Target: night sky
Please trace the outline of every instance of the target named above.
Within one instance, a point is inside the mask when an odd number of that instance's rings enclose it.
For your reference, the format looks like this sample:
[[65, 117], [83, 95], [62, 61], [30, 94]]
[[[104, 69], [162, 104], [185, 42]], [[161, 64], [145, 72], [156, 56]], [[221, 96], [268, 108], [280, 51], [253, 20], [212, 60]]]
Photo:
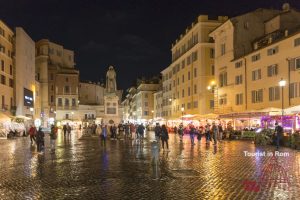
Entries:
[[[260, 7], [281, 9], [282, 4], [288, 1], [280, 0], [186, 0], [112, 0], [107, 1], [97, 0], [16, 0], [6, 1], [2, 0], [0, 8], [0, 18], [12, 28], [18, 26], [22, 26], [35, 41], [46, 38], [67, 48], [75, 51], [76, 68], [80, 70], [80, 76], [81, 80], [99, 81], [105, 78], [105, 73], [109, 65], [116, 67], [118, 88], [126, 89], [134, 83], [137, 77], [156, 75], [171, 63], [171, 45], [178, 37], [196, 18], [199, 14], [235, 16], [255, 9]], [[290, 5], [300, 10], [300, 0], [289, 0]]]

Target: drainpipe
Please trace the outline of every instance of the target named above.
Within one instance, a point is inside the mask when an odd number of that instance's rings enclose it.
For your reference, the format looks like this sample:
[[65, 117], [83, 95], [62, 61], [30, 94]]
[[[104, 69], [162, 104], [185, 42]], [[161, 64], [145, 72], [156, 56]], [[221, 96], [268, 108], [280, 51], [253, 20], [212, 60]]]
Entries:
[[248, 108], [247, 101], [248, 103], [247, 98], [247, 62], [246, 57], [244, 57], [244, 61], [245, 65], [244, 69], [245, 81], [245, 110], [249, 109]]
[[288, 64], [288, 102], [290, 107], [291, 105], [290, 90], [290, 82], [291, 82], [290, 78], [291, 74], [290, 63], [290, 58], [285, 59], [287, 60]]

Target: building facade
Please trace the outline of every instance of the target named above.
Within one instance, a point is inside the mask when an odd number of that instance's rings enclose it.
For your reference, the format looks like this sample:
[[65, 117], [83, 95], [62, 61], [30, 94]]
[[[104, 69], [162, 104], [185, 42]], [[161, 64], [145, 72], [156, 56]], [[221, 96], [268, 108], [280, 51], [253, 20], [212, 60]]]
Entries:
[[180, 36], [172, 46], [172, 63], [165, 69], [161, 72], [163, 76], [163, 116], [167, 121], [181, 118], [182, 114], [182, 109], [184, 109], [185, 114], [196, 115], [199, 117], [204, 117], [208, 114], [213, 113], [213, 105], [214, 97], [212, 93], [207, 90], [207, 86], [214, 77], [214, 46], [212, 38], [209, 37], [209, 33], [224, 22], [228, 18], [224, 16], [220, 16], [214, 19], [212, 19], [205, 15], [200, 15], [192, 25], [185, 30], [185, 33]]
[[154, 121], [158, 121], [163, 120], [163, 114], [162, 116], [163, 110], [162, 112], [163, 104], [163, 94], [161, 90], [159, 91], [158, 91], [153, 94], [154, 96], [154, 110], [153, 108], [154, 112], [153, 114], [154, 116]]
[[16, 116], [25, 116], [33, 119], [35, 116], [40, 114], [40, 106], [38, 105], [38, 101], [36, 101], [37, 89], [36, 91], [35, 68], [35, 43], [25, 31], [21, 27], [17, 27], [15, 33], [15, 73], [16, 107]]
[[14, 61], [14, 44], [13, 46], [14, 38], [14, 33], [4, 22], [0, 20], [0, 98], [1, 112], [3, 112], [8, 115], [14, 115], [16, 110], [15, 105], [14, 90], [15, 84], [15, 80], [14, 76], [15, 72]]
[[[300, 66], [299, 52], [300, 38], [299, 30], [300, 23], [299, 21], [300, 13], [292, 9], [285, 5], [282, 11], [261, 9], [230, 19], [211, 33], [211, 36], [215, 39], [216, 59], [215, 57], [216, 75], [215, 77], [216, 83], [217, 100], [218, 104], [215, 108], [215, 112], [219, 114], [221, 118], [226, 118], [239, 119], [234, 121], [235, 127], [240, 127], [251, 126], [251, 121], [245, 118], [260, 119], [255, 121], [255, 125], [260, 125], [260, 120], [265, 116], [275, 115], [279, 116], [282, 115], [282, 108], [292, 111], [300, 104], [299, 99], [299, 75], [298, 70]], [[280, 88], [279, 83], [280, 79], [286, 81], [286, 85]]]
[[49, 41], [50, 40], [42, 39], [36, 43], [36, 73], [37, 79], [40, 83], [41, 103], [42, 110], [41, 115], [44, 123], [48, 123], [52, 121], [56, 118], [58, 120], [67, 120], [72, 119], [72, 117], [78, 108], [78, 97], [79, 75], [79, 71], [75, 69], [74, 52], [66, 49], [62, 46]]
[[80, 82], [79, 87], [79, 100], [80, 104], [87, 105], [103, 105], [104, 103], [104, 93], [105, 89], [104, 86], [99, 83], [95, 83], [88, 81], [90, 82]]

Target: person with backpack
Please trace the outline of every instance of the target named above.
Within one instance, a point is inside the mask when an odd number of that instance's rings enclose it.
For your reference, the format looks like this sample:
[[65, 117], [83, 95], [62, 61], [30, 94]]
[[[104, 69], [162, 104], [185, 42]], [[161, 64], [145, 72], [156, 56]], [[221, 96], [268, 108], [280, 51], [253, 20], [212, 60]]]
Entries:
[[277, 150], [279, 149], [280, 145], [280, 141], [283, 135], [283, 130], [282, 126], [279, 125], [277, 121], [275, 124], [274, 138], [275, 136], [275, 142]]
[[166, 125], [162, 125], [161, 129], [161, 133], [162, 147], [164, 151], [164, 145], [166, 142], [167, 151], [169, 151], [168, 141], [169, 137], [167, 127], [166, 129]]
[[155, 135], [155, 139], [158, 143], [159, 142], [162, 130], [160, 129], [162, 129], [159, 124], [160, 123], [156, 123], [155, 130], [154, 128]]
[[57, 127], [53, 125], [51, 126], [50, 137], [50, 141], [51, 151], [55, 151], [55, 145], [57, 137]]

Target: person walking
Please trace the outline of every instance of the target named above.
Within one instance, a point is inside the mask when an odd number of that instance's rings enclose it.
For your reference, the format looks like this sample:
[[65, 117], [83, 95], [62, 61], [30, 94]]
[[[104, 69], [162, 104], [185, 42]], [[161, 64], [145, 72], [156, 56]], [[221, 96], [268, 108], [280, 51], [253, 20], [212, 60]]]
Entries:
[[155, 130], [154, 128], [155, 135], [155, 139], [158, 143], [159, 142], [162, 130], [160, 129], [162, 129], [159, 124], [160, 123], [156, 123]]
[[279, 149], [280, 145], [280, 141], [283, 135], [283, 130], [282, 126], [279, 125], [277, 121], [275, 124], [275, 129], [274, 133], [276, 146], [277, 150]]
[[63, 128], [64, 137], [66, 137], [67, 129], [67, 125], [65, 124], [64, 123]]
[[40, 152], [41, 152], [43, 147], [44, 147], [44, 132], [43, 132], [41, 127], [39, 127], [39, 130], [37, 132], [36, 137], [37, 151]]
[[178, 131], [179, 136], [180, 138], [180, 142], [184, 141], [183, 140], [184, 130], [182, 122], [179, 126]]
[[36, 142], [35, 136], [37, 131], [35, 127], [36, 126], [32, 126], [31, 124], [29, 131], [29, 134], [31, 142], [31, 146], [33, 143], [33, 141]]
[[191, 144], [192, 146], [195, 145], [194, 140], [194, 136], [195, 138], [196, 130], [195, 128], [191, 123], [189, 133], [190, 134]]
[[217, 145], [217, 138], [219, 134], [219, 129], [217, 125], [216, 125], [214, 121], [212, 124], [212, 131], [211, 129], [212, 133], [214, 142], [214, 145]]
[[164, 145], [166, 142], [167, 151], [169, 151], [168, 140], [169, 138], [168, 131], [165, 125], [162, 125], [161, 129], [161, 133], [162, 147], [164, 151]]
[[50, 143], [51, 151], [55, 151], [55, 145], [57, 137], [57, 127], [54, 125], [51, 126], [50, 139]]

